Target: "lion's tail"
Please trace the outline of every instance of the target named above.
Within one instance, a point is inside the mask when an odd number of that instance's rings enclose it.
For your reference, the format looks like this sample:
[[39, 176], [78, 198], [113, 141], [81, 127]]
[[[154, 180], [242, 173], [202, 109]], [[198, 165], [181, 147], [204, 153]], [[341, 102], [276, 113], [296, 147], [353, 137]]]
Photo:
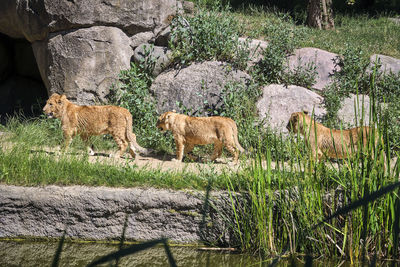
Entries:
[[132, 131], [132, 117], [130, 116], [126, 116], [126, 136], [128, 140], [130, 149], [133, 151], [137, 151], [142, 154], [147, 155], [151, 153], [151, 150], [149, 149], [144, 148], [139, 145], [136, 140], [136, 136]]

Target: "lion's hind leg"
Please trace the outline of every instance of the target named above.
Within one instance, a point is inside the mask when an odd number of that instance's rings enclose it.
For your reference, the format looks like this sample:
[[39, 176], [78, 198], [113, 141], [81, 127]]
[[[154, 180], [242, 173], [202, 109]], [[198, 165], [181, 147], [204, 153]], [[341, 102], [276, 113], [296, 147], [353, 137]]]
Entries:
[[[128, 146], [128, 142], [122, 137], [118, 135], [113, 135], [113, 138], [117, 144], [119, 148], [119, 152], [114, 155], [115, 158], [123, 157], [124, 154]], [[111, 154], [110, 157], [112, 156]]]
[[197, 159], [196, 157], [189, 153], [194, 149], [194, 146], [196, 145], [192, 144], [186, 143], [184, 149], [184, 156], [186, 156], [193, 161], [196, 161]]
[[212, 161], [213, 161], [218, 158], [222, 155], [223, 143], [219, 140], [214, 143], [214, 150], [212, 155], [210, 159]]
[[230, 152], [233, 157], [233, 163], [236, 164], [238, 163], [238, 159], [239, 155], [238, 149], [232, 144], [226, 144], [226, 149]]

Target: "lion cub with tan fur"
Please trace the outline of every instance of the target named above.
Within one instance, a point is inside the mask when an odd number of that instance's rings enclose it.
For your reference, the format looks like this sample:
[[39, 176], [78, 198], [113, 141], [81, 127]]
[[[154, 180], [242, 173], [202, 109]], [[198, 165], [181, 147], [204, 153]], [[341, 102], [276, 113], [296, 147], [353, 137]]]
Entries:
[[[68, 148], [73, 137], [78, 134], [87, 144], [89, 137], [94, 135], [111, 134], [119, 148], [119, 153], [114, 156], [118, 157], [122, 157], [129, 144], [129, 151], [133, 158], [136, 156], [136, 150], [147, 155], [150, 151], [137, 144], [135, 135], [132, 131], [132, 114], [126, 109], [121, 107], [109, 105], [103, 106], [82, 106], [74, 104], [67, 99], [65, 95], [61, 95], [53, 93], [47, 101], [43, 111], [50, 118], [54, 117], [60, 119], [62, 124], [62, 128], [65, 140], [65, 149]], [[94, 155], [93, 151], [89, 146], [89, 154]]]
[[[302, 112], [298, 112], [292, 113], [289, 121], [287, 125], [287, 129], [292, 132], [302, 134], [305, 138], [305, 143], [311, 147], [313, 156], [317, 155], [317, 160], [325, 157], [342, 159], [348, 157], [348, 155], [356, 152], [361, 143], [364, 147], [367, 145], [369, 136], [372, 132], [371, 128], [367, 126], [360, 127], [344, 130], [330, 129], [312, 119], [306, 110]], [[379, 139], [377, 132], [375, 132], [375, 142], [377, 143]]]
[[195, 145], [214, 144], [214, 150], [210, 160], [212, 161], [221, 156], [222, 152], [223, 146], [232, 154], [234, 164], [238, 162], [239, 151], [244, 153], [244, 150], [238, 142], [238, 134], [236, 122], [229, 118], [216, 116], [210, 117], [192, 117], [174, 112], [175, 111], [169, 111], [161, 115], [158, 120], [156, 126], [163, 131], [170, 130], [173, 134], [176, 145], [176, 159], [172, 159], [181, 162], [183, 158], [183, 156], [192, 151]]

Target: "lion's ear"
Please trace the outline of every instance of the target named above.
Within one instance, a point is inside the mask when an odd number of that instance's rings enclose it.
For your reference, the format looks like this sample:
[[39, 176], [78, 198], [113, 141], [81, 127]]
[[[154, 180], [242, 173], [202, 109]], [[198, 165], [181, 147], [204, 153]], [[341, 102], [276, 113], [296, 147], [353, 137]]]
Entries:
[[57, 102], [60, 104], [63, 102], [65, 102], [67, 99], [65, 95], [64, 94], [60, 96]]
[[176, 111], [177, 110], [173, 109], [172, 112], [176, 113]]
[[307, 115], [310, 113], [306, 110], [303, 110], [303, 113]]

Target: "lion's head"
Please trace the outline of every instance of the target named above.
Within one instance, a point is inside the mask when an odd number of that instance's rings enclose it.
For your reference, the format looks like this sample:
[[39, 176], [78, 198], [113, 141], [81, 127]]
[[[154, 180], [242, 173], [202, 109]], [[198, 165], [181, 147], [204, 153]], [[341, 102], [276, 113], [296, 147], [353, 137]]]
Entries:
[[44, 113], [50, 118], [56, 117], [54, 118], [60, 118], [62, 115], [63, 108], [65, 103], [66, 103], [67, 99], [65, 95], [60, 95], [56, 93], [53, 93], [47, 101], [45, 106], [43, 109]]
[[156, 127], [160, 129], [162, 130], [160, 131], [165, 131], [170, 129], [170, 120], [172, 115], [176, 114], [175, 111], [170, 111], [163, 113], [159, 118], [156, 124]]
[[292, 113], [288, 123], [286, 127], [290, 133], [291, 132], [296, 133], [303, 130], [303, 126], [305, 118], [308, 117], [308, 113], [307, 111], [304, 111], [300, 112], [296, 112]]

